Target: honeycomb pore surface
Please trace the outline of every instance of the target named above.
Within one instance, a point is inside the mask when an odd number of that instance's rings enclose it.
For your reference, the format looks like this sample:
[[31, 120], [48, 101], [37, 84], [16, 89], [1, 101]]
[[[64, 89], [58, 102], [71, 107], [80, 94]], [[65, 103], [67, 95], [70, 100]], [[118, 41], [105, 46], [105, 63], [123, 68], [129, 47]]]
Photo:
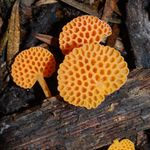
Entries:
[[53, 56], [48, 50], [41, 47], [32, 47], [32, 48], [25, 50], [18, 54], [12, 66], [11, 73], [12, 76], [15, 83], [19, 86], [25, 88], [30, 88], [33, 86], [37, 79], [37, 75], [41, 75], [44, 77], [49, 77], [55, 70], [55, 60]]
[[61, 33], [60, 34], [59, 39], [60, 49], [61, 49], [63, 54], [67, 54], [72, 51], [73, 48], [79, 47], [87, 43], [99, 43], [103, 38], [108, 36], [111, 35], [111, 27], [105, 22], [94, 16], [86, 15], [82, 16], [80, 16], [74, 19], [68, 23], [64, 26]]
[[111, 146], [107, 149], [110, 150], [135, 150], [134, 143], [128, 139], [124, 139], [119, 142], [118, 139], [117, 141], [116, 139], [112, 145], [109, 145]]
[[92, 108], [96, 108], [104, 99], [105, 95], [112, 93], [120, 88], [125, 82], [127, 78], [128, 72], [127, 64], [126, 63], [120, 53], [114, 49], [110, 47], [97, 44], [87, 44], [83, 46], [82, 47], [73, 49], [74, 50], [67, 55], [66, 55], [64, 60], [62, 64], [61, 63], [58, 72], [58, 90], [60, 91], [60, 95], [64, 98], [64, 100], [76, 106], [78, 106], [85, 107], [89, 109]]

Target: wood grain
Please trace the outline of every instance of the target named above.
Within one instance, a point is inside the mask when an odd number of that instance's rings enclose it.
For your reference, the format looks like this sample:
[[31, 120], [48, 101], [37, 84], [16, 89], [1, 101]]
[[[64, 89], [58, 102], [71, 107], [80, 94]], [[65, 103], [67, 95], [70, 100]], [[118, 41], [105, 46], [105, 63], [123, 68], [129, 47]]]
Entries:
[[92, 149], [96, 149], [108, 144], [112, 142], [113, 139], [118, 138], [129, 137], [137, 132], [150, 128], [150, 69], [137, 69], [130, 72], [129, 78], [127, 82], [120, 90], [109, 96], [106, 99], [97, 109], [89, 110], [82, 108], [75, 107], [65, 102], [59, 97], [54, 97], [44, 102], [42, 106], [36, 107], [16, 115], [15, 114], [6, 116], [1, 119], [0, 124], [0, 149], [11, 150], [18, 149], [16, 150], [27, 149], [39, 149], [46, 150], [44, 149], [75, 150], [79, 149], [81, 150]]
[[128, 0], [127, 7], [126, 6], [127, 11], [127, 15], [126, 20], [127, 26], [129, 33], [132, 49], [134, 53], [136, 62], [136, 66], [139, 67], [146, 68], [150, 68], [150, 48], [149, 50], [150, 44], [150, 6], [150, 1], [148, 0], [138, 0], [134, 1], [132, 0]]

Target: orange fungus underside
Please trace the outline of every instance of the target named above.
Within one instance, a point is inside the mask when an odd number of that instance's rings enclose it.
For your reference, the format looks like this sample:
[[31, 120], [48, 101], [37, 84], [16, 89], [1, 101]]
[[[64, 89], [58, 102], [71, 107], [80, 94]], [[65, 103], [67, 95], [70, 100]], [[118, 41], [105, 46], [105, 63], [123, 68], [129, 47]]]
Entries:
[[112, 143], [108, 149], [109, 150], [135, 150], [135, 147], [133, 142], [128, 139], [124, 139], [119, 142], [118, 140], [114, 140], [113, 145]]
[[25, 88], [31, 88], [35, 83], [39, 77], [40, 76], [44, 77], [48, 77], [52, 75], [52, 74], [55, 70], [55, 61], [54, 57], [48, 50], [41, 47], [32, 47], [32, 48], [25, 50], [18, 54], [12, 66], [11, 74], [13, 78], [13, 81], [19, 86]]
[[83, 15], [85, 16], [80, 16], [74, 19], [68, 23], [64, 26], [61, 33], [60, 34], [59, 39], [60, 49], [61, 49], [63, 54], [67, 54], [72, 51], [73, 48], [82, 46], [83, 44], [90, 43], [97, 43], [101, 42], [104, 38], [110, 35], [111, 35], [112, 31], [110, 26], [105, 22], [101, 20], [97, 17], [88, 15]]
[[95, 108], [100, 104], [101, 104], [104, 99], [106, 95], [110, 94], [117, 90], [126, 82], [128, 73], [129, 71], [127, 67], [127, 63], [125, 62], [123, 58], [118, 51], [113, 48], [107, 46], [103, 46], [98, 44], [87, 44], [83, 46], [82, 47], [73, 49], [74, 50], [67, 55], [66, 55], [64, 60], [62, 64], [61, 63], [58, 72], [58, 90], [60, 91], [60, 95], [64, 98], [64, 100], [76, 106], [85, 107], [88, 109]]

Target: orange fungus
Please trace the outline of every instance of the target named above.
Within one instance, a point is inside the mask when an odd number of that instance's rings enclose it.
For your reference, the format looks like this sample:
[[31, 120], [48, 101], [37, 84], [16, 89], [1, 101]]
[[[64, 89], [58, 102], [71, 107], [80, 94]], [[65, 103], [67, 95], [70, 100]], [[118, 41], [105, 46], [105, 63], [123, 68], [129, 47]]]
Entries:
[[76, 106], [85, 107], [88, 109], [95, 108], [100, 104], [102, 103], [105, 98], [105, 96], [117, 90], [126, 82], [128, 73], [129, 71], [127, 67], [127, 65], [123, 58], [118, 51], [113, 48], [107, 46], [103, 46], [98, 44], [86, 44], [83, 46], [78, 48], [72, 49], [74, 50], [67, 55], [66, 55], [64, 60], [62, 64], [61, 63], [58, 72], [58, 89], [60, 93], [60, 94], [64, 99], [66, 101]]
[[13, 80], [17, 85], [26, 89], [31, 88], [32, 88], [36, 81], [38, 81], [42, 88], [47, 98], [51, 96], [51, 94], [46, 83], [44, 79], [44, 77], [50, 77], [55, 70], [55, 60], [53, 55], [47, 49], [40, 47], [32, 47], [29, 49], [25, 50], [18, 54], [14, 61], [13, 65], [12, 63], [11, 73]]
[[119, 142], [116, 138], [116, 140], [114, 140], [113, 145], [112, 143], [108, 149], [109, 150], [135, 150], [135, 147], [133, 142], [128, 139], [124, 139]]
[[80, 17], [75, 18], [64, 26], [61, 33], [60, 34], [59, 39], [60, 49], [61, 49], [63, 54], [67, 54], [72, 51], [73, 48], [79, 47], [85, 44], [93, 43], [97, 43], [101, 42], [104, 38], [112, 34], [111, 28], [107, 23], [94, 16], [86, 15], [82, 16], [78, 16]]

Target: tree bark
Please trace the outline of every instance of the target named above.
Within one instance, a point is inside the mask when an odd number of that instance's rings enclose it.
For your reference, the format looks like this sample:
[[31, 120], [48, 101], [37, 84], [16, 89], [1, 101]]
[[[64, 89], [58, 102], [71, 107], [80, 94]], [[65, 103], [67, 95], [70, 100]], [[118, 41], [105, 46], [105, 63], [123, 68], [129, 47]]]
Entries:
[[57, 150], [55, 149], [64, 150], [74, 150], [81, 149], [79, 150], [95, 149], [99, 148], [105, 145], [109, 144], [116, 138], [128, 138], [132, 135], [140, 131], [150, 128], [150, 69], [136, 69], [130, 73], [129, 78], [127, 82], [120, 90], [109, 96], [105, 100], [97, 109], [87, 110], [83, 108], [75, 107], [65, 102], [61, 98], [54, 97], [43, 103], [43, 105], [26, 111], [19, 114], [13, 115], [9, 115], [2, 118], [0, 122], [0, 149], [11, 150], [18, 149], [16, 150], [27, 149], [46, 149]]
[[139, 67], [146, 68], [150, 68], [150, 1], [148, 0], [128, 0], [127, 7], [127, 26], [129, 33], [132, 49], [134, 52], [135, 57], [136, 61], [136, 66]]

